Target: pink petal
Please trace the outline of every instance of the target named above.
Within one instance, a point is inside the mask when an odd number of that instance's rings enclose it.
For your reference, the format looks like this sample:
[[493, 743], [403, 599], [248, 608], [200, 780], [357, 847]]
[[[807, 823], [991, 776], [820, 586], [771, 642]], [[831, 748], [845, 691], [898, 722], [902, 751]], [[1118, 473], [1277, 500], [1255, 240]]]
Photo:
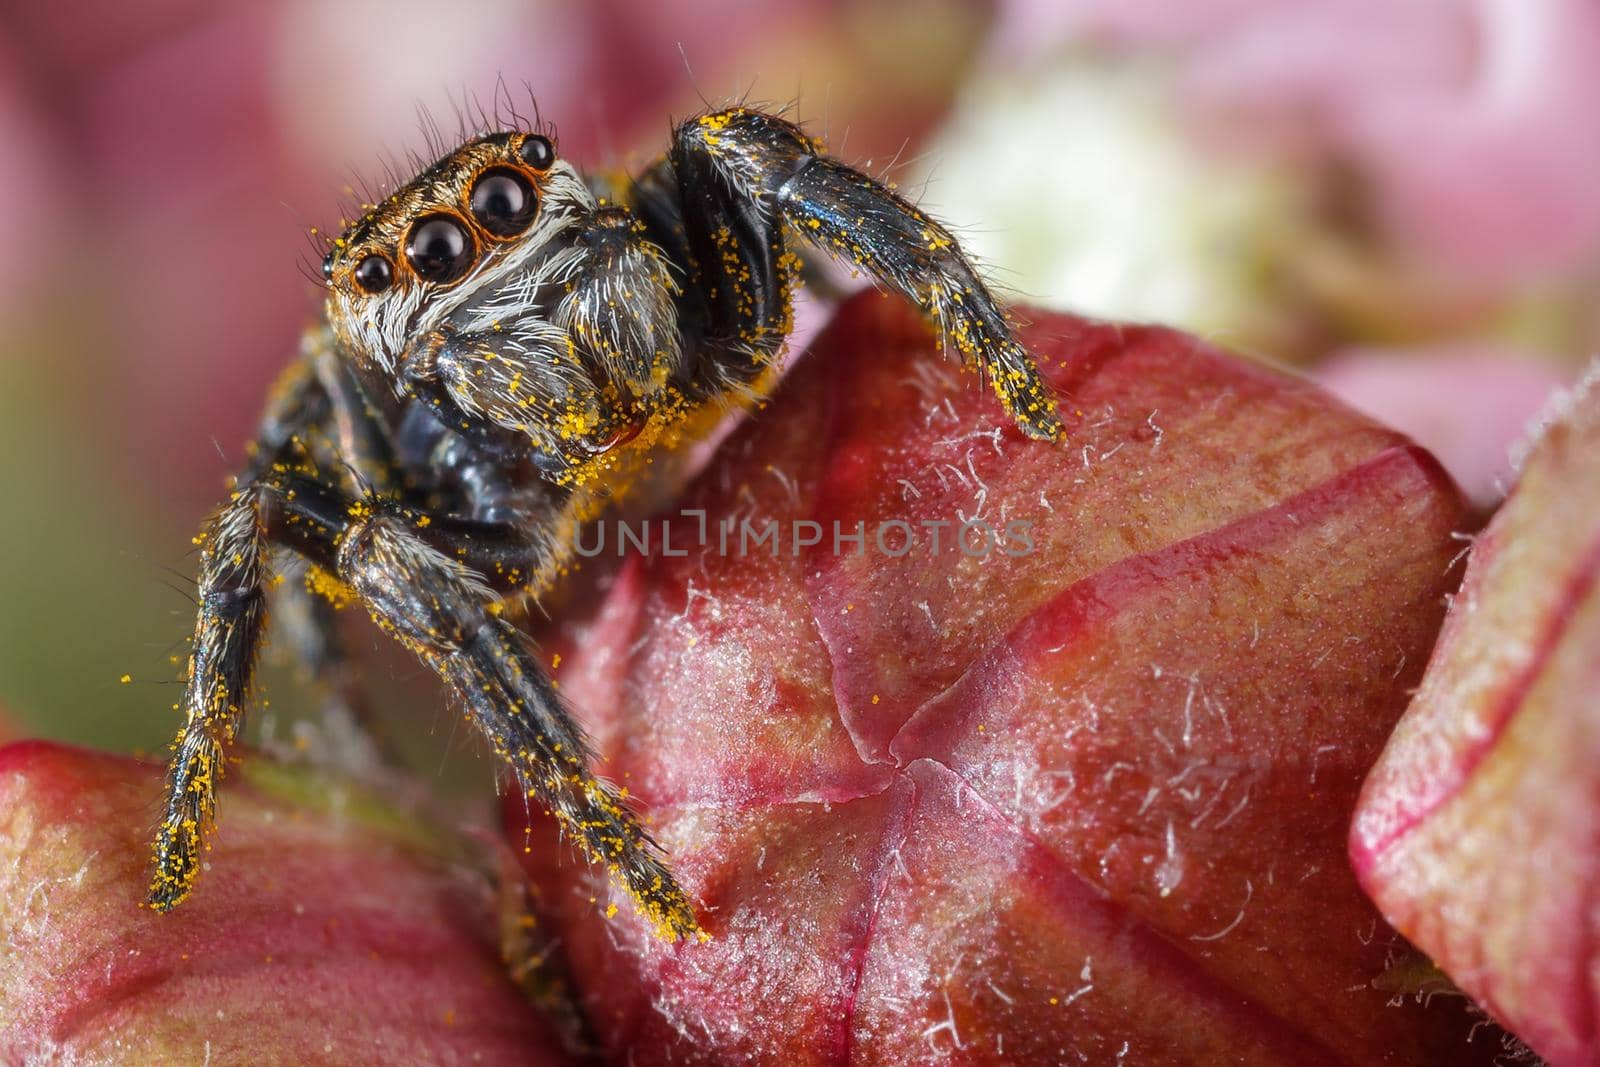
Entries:
[[1420, 266], [1471, 282], [1500, 286], [1571, 272], [1590, 264], [1600, 243], [1600, 126], [1592, 120], [1592, 103], [1600, 89], [1600, 10], [1586, 0], [1487, 0], [1394, 4], [1379, 0], [1290, 4], [1217, 35], [1189, 57], [1184, 99], [1219, 125], [1265, 128], [1289, 142], [1314, 141], [1353, 164], [1371, 191], [1384, 232]]
[[1600, 784], [1600, 442], [1600, 386], [1592, 373], [1536, 444], [1515, 490], [1473, 549], [1468, 572], [1420, 691], [1367, 783], [1351, 838], [1351, 852], [1363, 884], [1388, 916], [1464, 988], [1554, 1064], [1587, 1064], [1599, 1057], [1600, 915], [1595, 906], [1600, 879], [1600, 811], [1595, 801]]

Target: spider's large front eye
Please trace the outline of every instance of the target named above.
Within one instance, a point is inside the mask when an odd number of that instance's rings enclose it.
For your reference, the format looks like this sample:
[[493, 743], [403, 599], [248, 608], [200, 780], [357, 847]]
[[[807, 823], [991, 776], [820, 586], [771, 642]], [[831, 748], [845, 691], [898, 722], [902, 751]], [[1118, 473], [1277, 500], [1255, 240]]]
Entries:
[[357, 264], [352, 273], [353, 278], [358, 287], [370, 294], [378, 293], [388, 288], [393, 278], [393, 272], [389, 262], [384, 256], [373, 254], [365, 257]]
[[535, 191], [527, 180], [510, 168], [493, 168], [483, 173], [476, 182], [470, 195], [470, 207], [475, 218], [488, 232], [498, 237], [512, 237], [526, 229], [536, 214], [537, 202]]
[[465, 275], [471, 267], [475, 257], [474, 243], [464, 224], [453, 216], [440, 214], [427, 216], [419, 220], [412, 226], [405, 247], [406, 257], [418, 276], [427, 281], [440, 284], [452, 282]]

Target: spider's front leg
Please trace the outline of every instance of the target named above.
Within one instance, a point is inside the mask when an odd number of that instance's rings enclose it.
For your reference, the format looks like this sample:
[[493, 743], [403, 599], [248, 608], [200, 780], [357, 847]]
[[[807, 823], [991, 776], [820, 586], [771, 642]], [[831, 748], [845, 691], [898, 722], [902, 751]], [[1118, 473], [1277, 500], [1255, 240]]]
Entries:
[[238, 732], [266, 624], [266, 592], [271, 580], [271, 545], [262, 506], [263, 486], [257, 481], [292, 449], [299, 434], [320, 424], [327, 416], [328, 401], [317, 380], [311, 360], [304, 359], [291, 368], [272, 399], [252, 451], [251, 466], [225, 504], [208, 519], [196, 541], [201, 548], [197, 598], [198, 609], [182, 703], [185, 721], [173, 744], [164, 808], [153, 847], [153, 872], [147, 903], [157, 911], [168, 911], [187, 898], [199, 874], [204, 835], [214, 820], [216, 785], [223, 772], [227, 751]]
[[401, 641], [447, 683], [502, 760], [511, 767], [523, 792], [547, 806], [595, 862], [602, 864], [628, 890], [661, 936], [672, 940], [698, 931], [692, 908], [622, 799], [589, 772], [589, 748], [519, 630], [498, 613], [498, 595], [473, 564], [493, 565], [499, 574], [540, 572], [545, 542], [500, 524], [428, 516], [382, 499], [353, 497], [331, 483], [306, 474], [274, 472], [240, 490], [212, 522], [202, 562], [202, 605], [186, 705], [190, 717], [176, 746], [168, 811], [158, 834], [151, 905], [165, 911], [183, 900], [197, 876], [202, 839], [214, 809], [214, 786], [225, 748], [237, 730], [244, 691], [262, 626], [266, 552], [275, 544], [292, 548], [351, 588], [378, 624]]
[[756, 110], [736, 108], [698, 117], [678, 127], [670, 160], [678, 181], [695, 269], [724, 304], [742, 304], [758, 310], [771, 298], [755, 280], [774, 276], [770, 264], [783, 254], [779, 223], [831, 253], [849, 260], [883, 284], [909, 298], [938, 325], [947, 344], [958, 350], [987, 377], [1009, 415], [1029, 437], [1054, 440], [1063, 432], [1056, 402], [1026, 350], [1017, 342], [1001, 310], [949, 232], [881, 183], [820, 152], [818, 144], [789, 122]]
[[226, 751], [236, 736], [264, 627], [269, 545], [260, 517], [258, 488], [246, 485], [211, 519], [202, 534], [199, 606], [186, 687], [181, 701], [187, 719], [175, 742], [169, 772], [167, 798], [154, 846], [154, 868], [148, 904], [162, 912], [186, 899], [199, 873], [204, 833], [214, 819], [216, 782], [222, 773]]
[[658, 856], [653, 843], [612, 788], [592, 775], [589, 746], [535, 657], [526, 637], [497, 612], [497, 597], [475, 570], [420, 537], [415, 524], [394, 513], [363, 515], [357, 505], [354, 520], [332, 535], [338, 576], [356, 592], [375, 620], [411, 649], [447, 683], [499, 757], [509, 765], [525, 795], [543, 802], [595, 863], [602, 865], [629, 893], [660, 936], [672, 941], [699, 931], [689, 902]]
[[[170, 910], [187, 897], [199, 873], [204, 834], [214, 819], [216, 787], [228, 749], [237, 735], [266, 625], [267, 590], [273, 579], [268, 484], [289, 467], [328, 469], [353, 488], [358, 468], [363, 482], [383, 484], [392, 473], [392, 457], [376, 418], [336, 353], [327, 330], [313, 330], [304, 337], [300, 356], [276, 386], [249, 451], [251, 457], [228, 502], [209, 518], [199, 537], [198, 608], [182, 705], [186, 720], [173, 745], [166, 800], [156, 835], [149, 904], [158, 911]], [[332, 636], [329, 619], [307, 619], [299, 638], [316, 644]], [[307, 664], [325, 680], [341, 668], [331, 644], [328, 656]]]

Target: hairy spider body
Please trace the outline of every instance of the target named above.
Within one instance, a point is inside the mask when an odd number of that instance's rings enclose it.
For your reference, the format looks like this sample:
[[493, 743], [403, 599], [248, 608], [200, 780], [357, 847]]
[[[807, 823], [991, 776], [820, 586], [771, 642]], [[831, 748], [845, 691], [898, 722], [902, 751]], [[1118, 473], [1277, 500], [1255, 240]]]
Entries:
[[573, 528], [624, 490], [651, 451], [702, 435], [731, 408], [757, 401], [771, 386], [791, 321], [790, 293], [801, 263], [790, 247], [797, 237], [842, 257], [917, 304], [958, 352], [985, 375], [1024, 434], [1048, 441], [1061, 432], [1054, 402], [994, 301], [948, 232], [881, 184], [831, 158], [796, 126], [758, 110], [735, 108], [699, 116], [676, 127], [670, 152], [631, 182], [586, 181], [541, 134], [518, 130], [478, 136], [432, 165], [347, 229], [328, 252], [326, 321], [306, 333], [300, 357], [274, 390], [244, 471], [200, 535], [199, 608], [163, 818], [156, 834], [150, 906], [168, 911], [192, 892], [215, 807], [215, 785], [241, 721], [278, 556], [298, 557], [312, 568], [309, 582], [278, 585], [297, 654], [328, 675], [342, 662], [328, 605], [314, 599], [313, 587], [351, 597], [443, 679], [527, 795], [548, 807], [593, 860], [606, 866], [664, 938], [698, 931], [692, 907], [618, 793], [592, 774], [587, 746], [523, 635], [503, 614], [506, 597], [539, 593], [569, 557]]

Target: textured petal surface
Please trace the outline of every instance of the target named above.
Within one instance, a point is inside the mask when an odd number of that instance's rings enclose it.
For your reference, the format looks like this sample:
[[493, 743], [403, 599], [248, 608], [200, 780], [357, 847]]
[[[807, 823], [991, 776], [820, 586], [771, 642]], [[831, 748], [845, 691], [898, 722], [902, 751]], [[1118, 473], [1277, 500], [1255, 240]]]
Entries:
[[[1360, 893], [1343, 847], [1359, 784], [1402, 708], [1440, 623], [1462, 503], [1431, 457], [1304, 384], [1238, 361], [1182, 334], [1043, 315], [1024, 336], [1065, 401], [1070, 435], [1056, 446], [1022, 440], [972, 379], [942, 360], [926, 328], [900, 304], [869, 294], [847, 304], [760, 418], [730, 439], [668, 524], [670, 548], [629, 560], [593, 621], [570, 626], [558, 679], [595, 730], [610, 773], [633, 789], [701, 910], [709, 942], [666, 947], [536, 827], [526, 857], [553, 908], [583, 1002], [619, 1061], [697, 1059], [794, 1063], [1027, 1062], [1424, 1064], [1488, 1061], [1491, 1038], [1469, 1044], [1461, 1000], [1395, 997], [1381, 976], [1409, 952]], [[777, 552], [720, 533], [762, 529], [775, 522]]]
[[1473, 548], [1467, 575], [1421, 689], [1366, 785], [1352, 837], [1352, 854], [1360, 877], [1386, 914], [1465, 988], [1554, 1064], [1588, 1064], [1600, 1057], [1600, 805], [1600, 438], [1600, 385], [1592, 373], [1535, 446], [1514, 492]]
[[494, 948], [486, 901], [461, 879], [422, 859], [414, 829], [346, 790], [314, 784], [327, 809], [277, 797], [294, 778], [228, 789], [223, 798], [227, 826], [218, 836], [206, 890], [169, 917], [140, 908], [146, 882], [147, 828], [161, 770], [135, 761], [42, 743], [16, 743], [0, 753], [0, 1062], [29, 1064], [238, 1063], [291, 1065], [377, 1063], [554, 1065], [565, 1061], [509, 980]]

